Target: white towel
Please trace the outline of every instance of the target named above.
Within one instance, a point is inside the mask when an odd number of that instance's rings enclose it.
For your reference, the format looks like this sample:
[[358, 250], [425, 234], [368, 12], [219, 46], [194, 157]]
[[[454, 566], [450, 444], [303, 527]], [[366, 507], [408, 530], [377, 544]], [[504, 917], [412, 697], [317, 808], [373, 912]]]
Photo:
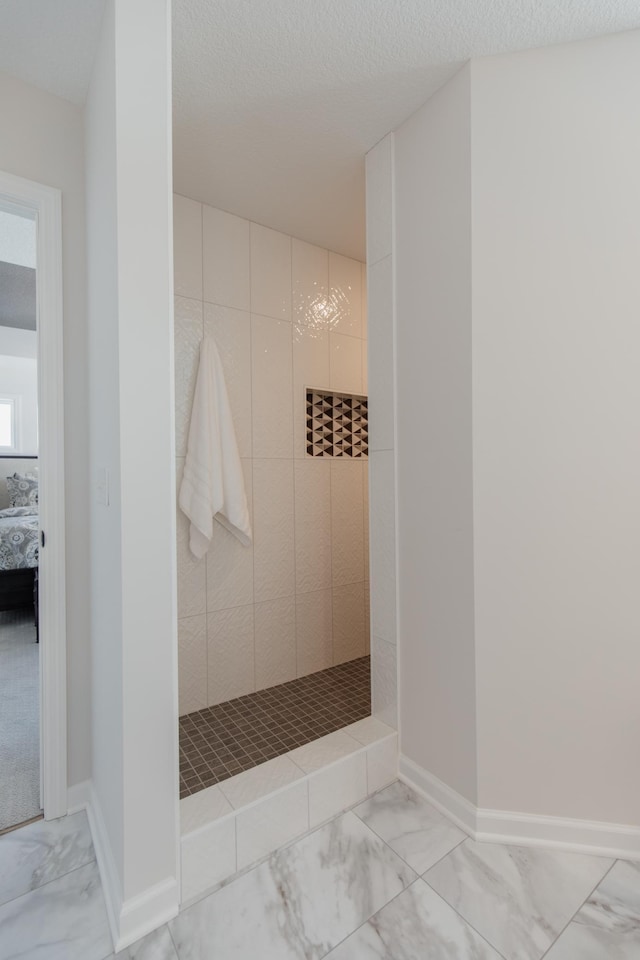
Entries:
[[250, 544], [252, 535], [243, 474], [220, 357], [214, 340], [206, 336], [202, 342], [189, 431], [187, 454], [178, 505], [190, 520], [190, 549], [195, 557], [202, 558], [209, 548], [213, 533], [213, 520], [218, 521], [237, 537], [244, 546]]

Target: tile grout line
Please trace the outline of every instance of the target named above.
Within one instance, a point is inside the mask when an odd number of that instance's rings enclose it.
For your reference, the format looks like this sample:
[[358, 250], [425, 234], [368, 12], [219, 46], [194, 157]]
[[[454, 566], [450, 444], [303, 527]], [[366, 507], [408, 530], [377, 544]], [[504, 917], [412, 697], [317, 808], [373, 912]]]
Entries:
[[[397, 778], [389, 784], [387, 784], [378, 791], [356, 805], [352, 809], [355, 815], [387, 846], [411, 869], [415, 872], [418, 878], [424, 880], [425, 874], [451, 854], [468, 838], [466, 836], [457, 842], [454, 846], [435, 861], [421, 874], [386, 840], [368, 823], [357, 813], [357, 807], [369, 802], [372, 798], [390, 787], [395, 783], [400, 782]], [[455, 826], [443, 815], [441, 815], [448, 825]], [[428, 801], [423, 802], [428, 803]]]
[[477, 930], [470, 921], [466, 918], [427, 881], [424, 875], [420, 878], [436, 896], [444, 903], [460, 918], [461, 922], [474, 932], [483, 942], [487, 944], [492, 951], [503, 960], [509, 960], [490, 940]]
[[[333, 816], [310, 828], [302, 834], [293, 838], [275, 850], [263, 856], [263, 857], [222, 881], [207, 891], [195, 897], [185, 908], [180, 910], [180, 914], [187, 912], [192, 907], [214, 895], [226, 887], [231, 885], [244, 876], [262, 865], [274, 857], [289, 849], [302, 840], [318, 832], [329, 824], [340, 819], [353, 812], [363, 801], [359, 800]], [[387, 788], [392, 784], [388, 784], [370, 796], [369, 800]], [[357, 817], [359, 821], [373, 834], [373, 831]], [[416, 873], [416, 881], [421, 878]], [[382, 841], [385, 846], [389, 846], [386, 842]], [[234, 809], [234, 814], [239, 811]]]
[[[429, 868], [421, 878], [431, 891], [439, 897], [443, 902], [449, 906], [460, 919], [462, 923], [467, 925], [483, 942], [487, 943], [492, 950], [503, 960], [508, 960], [502, 952], [490, 941], [482, 934], [477, 929], [470, 921], [461, 914], [457, 908], [442, 896], [431, 884], [427, 879], [427, 875], [432, 868]], [[467, 838], [457, 845], [456, 849], [469, 838]], [[440, 862], [446, 858], [441, 858]]]
[[[79, 864], [67, 871], [46, 881], [7, 900], [0, 904], [0, 914], [8, 904], [13, 903], [20, 899], [43, 889], [51, 884], [68, 876], [77, 871], [93, 864], [97, 865], [97, 861], [92, 841], [93, 854], [92, 858], [83, 863]], [[98, 869], [98, 875], [101, 883], [101, 878]]]
[[543, 960], [548, 954], [575, 919], [576, 916], [604, 881], [619, 860], [614, 859], [610, 866], [605, 872], [598, 882], [584, 899], [565, 925], [559, 932], [549, 946], [538, 960]]
[[320, 960], [324, 960], [328, 957], [330, 958], [331, 954], [369, 923], [372, 919], [402, 896], [405, 893], [419, 882], [421, 878], [418, 874], [415, 879], [368, 917], [353, 930], [331, 947], [327, 953], [323, 954]]

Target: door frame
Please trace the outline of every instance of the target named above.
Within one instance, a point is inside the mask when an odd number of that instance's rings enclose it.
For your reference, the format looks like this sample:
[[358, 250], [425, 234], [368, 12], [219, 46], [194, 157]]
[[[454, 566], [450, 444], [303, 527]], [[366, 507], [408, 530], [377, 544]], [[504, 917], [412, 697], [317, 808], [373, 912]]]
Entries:
[[46, 539], [39, 552], [40, 710], [40, 740], [41, 800], [46, 821], [67, 814], [67, 692], [66, 628], [65, 513], [63, 365], [62, 206], [61, 190], [0, 171], [0, 201], [34, 215], [36, 223], [37, 360], [39, 437], [38, 446], [40, 528]]

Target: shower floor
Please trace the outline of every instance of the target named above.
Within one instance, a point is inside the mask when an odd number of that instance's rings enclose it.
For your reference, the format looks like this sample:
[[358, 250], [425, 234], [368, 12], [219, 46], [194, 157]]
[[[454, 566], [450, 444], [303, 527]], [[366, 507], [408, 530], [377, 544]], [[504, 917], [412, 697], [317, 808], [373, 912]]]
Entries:
[[180, 798], [186, 797], [370, 715], [371, 705], [370, 657], [364, 657], [304, 677], [180, 717], [179, 728], [180, 750]]

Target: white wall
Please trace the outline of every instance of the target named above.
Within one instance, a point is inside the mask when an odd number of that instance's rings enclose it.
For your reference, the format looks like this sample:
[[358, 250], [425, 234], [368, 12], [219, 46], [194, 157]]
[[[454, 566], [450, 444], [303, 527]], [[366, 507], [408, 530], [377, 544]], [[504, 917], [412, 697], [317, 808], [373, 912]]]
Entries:
[[470, 69], [466, 67], [395, 133], [395, 181], [397, 373], [399, 598], [402, 650], [400, 684], [402, 753], [471, 800], [476, 800], [475, 679], [474, 659], [471, 358], [471, 232]]
[[85, 282], [84, 175], [82, 113], [78, 107], [4, 74], [0, 74], [0, 112], [2, 116], [2, 135], [0, 139], [0, 170], [59, 188], [62, 192], [64, 317], [65, 486], [67, 507], [66, 530], [67, 636], [68, 677], [68, 784], [78, 783], [89, 777], [91, 732], [89, 698], [90, 688], [89, 604], [88, 496], [87, 340]]
[[392, 133], [377, 144], [366, 156], [367, 218], [367, 257], [369, 354], [369, 429], [371, 630], [372, 713], [395, 729], [398, 724], [396, 518], [396, 456], [395, 390], [394, 277], [393, 228], [394, 214], [393, 189], [394, 144]]
[[[92, 779], [99, 801], [117, 876], [122, 879], [124, 868], [123, 753], [122, 625], [120, 456], [119, 439], [120, 410], [118, 356], [118, 277], [115, 52], [115, 4], [107, 4], [85, 109], [87, 217], [87, 281], [89, 334], [88, 353], [89, 365], [91, 557], [92, 735]], [[108, 484], [108, 506], [98, 492], [100, 482]]]
[[0, 355], [16, 357], [24, 357], [36, 359], [37, 355], [37, 336], [36, 331], [4, 326], [0, 325]]
[[640, 32], [473, 63], [474, 427], [474, 471], [479, 800], [482, 806], [632, 824], [639, 824], [640, 768], [638, 763], [640, 648], [640, 505], [640, 400], [638, 307], [640, 303], [640, 128], [637, 95], [640, 84]]
[[14, 397], [18, 402], [16, 412], [16, 448], [21, 454], [37, 454], [38, 446], [37, 372], [36, 359], [3, 354], [0, 345], [0, 396]]
[[89, 323], [92, 506], [91, 510], [93, 695], [93, 799], [103, 825], [103, 881], [119, 948], [175, 913], [178, 902], [177, 863], [177, 670], [173, 440], [173, 338], [171, 236], [171, 136], [169, 4], [146, 0], [133, 5], [122, 0], [107, 3], [86, 109]]
[[[218, 524], [208, 556], [197, 562], [188, 550], [188, 519], [178, 510], [178, 601], [180, 668], [180, 713], [187, 713], [365, 655], [369, 648], [367, 500], [367, 459], [331, 459], [307, 457], [305, 386], [356, 394], [366, 392], [366, 314], [363, 302], [364, 269], [361, 263], [205, 205], [176, 195], [174, 251], [176, 296], [176, 469], [179, 482], [184, 463], [200, 342], [204, 334], [213, 336], [220, 349], [244, 471], [253, 529], [253, 544], [246, 548]], [[318, 322], [317, 302], [335, 302], [332, 329]]]
[[[637, 825], [640, 768], [635, 761], [640, 723], [636, 682], [640, 673], [640, 554], [639, 355], [640, 141], [636, 96], [640, 78], [640, 32], [472, 62], [395, 133], [395, 239], [400, 607], [401, 731], [403, 754], [475, 805], [484, 810]], [[565, 822], [536, 821], [541, 839], [572, 840]], [[605, 844], [634, 844], [633, 833], [613, 832]], [[597, 844], [606, 831], [602, 826], [582, 830]], [[522, 829], [522, 821], [505, 821], [505, 834]]]

